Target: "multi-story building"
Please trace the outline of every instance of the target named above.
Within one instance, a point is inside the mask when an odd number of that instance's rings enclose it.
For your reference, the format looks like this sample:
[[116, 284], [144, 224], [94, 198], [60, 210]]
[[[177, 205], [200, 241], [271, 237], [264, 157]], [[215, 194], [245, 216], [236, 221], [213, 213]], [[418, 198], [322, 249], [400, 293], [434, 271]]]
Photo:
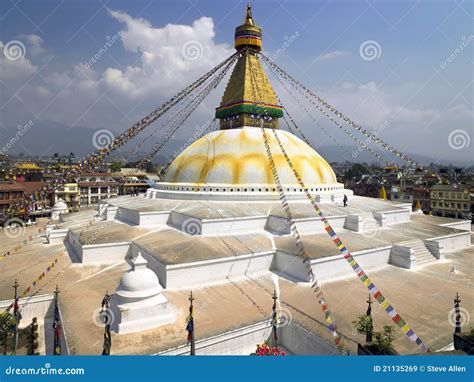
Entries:
[[55, 190], [54, 199], [54, 203], [58, 202], [60, 198], [66, 203], [68, 207], [70, 212], [79, 211], [79, 187], [77, 183], [66, 183], [61, 186]]
[[80, 195], [80, 206], [87, 206], [96, 205], [101, 200], [111, 198], [118, 196], [120, 183], [112, 178], [109, 173], [92, 173], [88, 174], [83, 174], [78, 178], [78, 182]]
[[128, 195], [132, 193], [139, 193], [146, 192], [146, 190], [150, 187], [148, 183], [143, 179], [141, 179], [134, 177], [124, 177], [120, 185], [119, 193], [122, 195]]
[[391, 189], [390, 194], [390, 200], [395, 201], [404, 202], [413, 204], [414, 200], [414, 198], [411, 190], [402, 190], [398, 187], [394, 185]]
[[417, 185], [412, 188], [413, 199], [413, 207], [415, 207], [417, 201], [419, 201], [421, 205], [421, 209], [424, 213], [428, 213], [430, 211], [431, 207], [430, 189], [429, 188], [422, 185]]
[[80, 193], [80, 206], [85, 206], [96, 205], [101, 200], [110, 198], [118, 196], [119, 190], [119, 183], [115, 181], [89, 182], [91, 181], [79, 181]]
[[470, 214], [471, 210], [471, 195], [468, 187], [458, 184], [449, 185], [441, 184], [439, 185], [434, 185], [431, 189], [430, 197], [431, 199], [431, 210], [434, 215], [458, 218], [469, 218], [473, 215]]
[[[14, 181], [7, 181], [3, 182], [0, 182], [0, 219], [5, 220], [8, 216], [7, 210], [14, 204], [20, 202], [23, 200], [25, 189], [22, 185]], [[20, 211], [20, 217], [26, 213], [24, 210], [22, 214]]]
[[55, 163], [65, 165], [71, 165], [75, 163], [76, 162], [74, 153], [71, 152], [69, 155], [60, 155], [57, 153], [54, 154], [52, 158], [52, 161]]
[[24, 163], [19, 163], [15, 166], [16, 178], [17, 181], [41, 181], [42, 179], [43, 168], [39, 166], [35, 163], [27, 162], [22, 162]]

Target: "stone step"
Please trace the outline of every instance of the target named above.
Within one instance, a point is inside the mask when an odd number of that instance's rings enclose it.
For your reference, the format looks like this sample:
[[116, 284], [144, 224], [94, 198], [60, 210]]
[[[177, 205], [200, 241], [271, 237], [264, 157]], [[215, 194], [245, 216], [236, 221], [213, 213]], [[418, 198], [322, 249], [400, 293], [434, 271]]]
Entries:
[[396, 244], [410, 248], [413, 252], [414, 256], [415, 256], [417, 265], [423, 265], [429, 263], [434, 262], [436, 259], [426, 247], [423, 241], [419, 239], [411, 240], [403, 242]]
[[410, 248], [414, 246], [423, 245], [424, 247], [424, 244], [422, 240], [412, 240], [408, 241], [405, 241], [397, 243], [396, 243], [397, 245], [410, 247]]
[[428, 255], [422, 255], [424, 256], [415, 255], [417, 262], [419, 261], [428, 260], [435, 260], [436, 258], [430, 254]]
[[431, 258], [433, 259], [426, 259], [418, 260], [417, 258], [417, 263], [416, 261], [417, 266], [422, 265], [433, 262], [437, 259], [433, 257]]

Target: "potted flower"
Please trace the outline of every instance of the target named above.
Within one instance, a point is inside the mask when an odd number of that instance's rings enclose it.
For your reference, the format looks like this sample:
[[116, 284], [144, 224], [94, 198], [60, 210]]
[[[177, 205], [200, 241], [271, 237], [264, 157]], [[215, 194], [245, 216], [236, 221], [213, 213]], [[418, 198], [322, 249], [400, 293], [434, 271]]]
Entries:
[[279, 347], [278, 346], [270, 347], [267, 342], [262, 343], [264, 344], [258, 344], [255, 353], [252, 353], [252, 355], [263, 356], [284, 356], [287, 354]]

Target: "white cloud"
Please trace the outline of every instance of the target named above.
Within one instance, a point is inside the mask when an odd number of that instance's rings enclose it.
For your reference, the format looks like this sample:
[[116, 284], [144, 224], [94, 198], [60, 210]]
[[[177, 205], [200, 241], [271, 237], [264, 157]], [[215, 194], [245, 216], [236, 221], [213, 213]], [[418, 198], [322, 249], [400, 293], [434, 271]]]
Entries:
[[125, 26], [125, 30], [119, 33], [125, 50], [139, 54], [139, 65], [129, 66], [123, 71], [116, 68], [108, 68], [104, 74], [104, 83], [123, 96], [133, 98], [142, 97], [146, 95], [169, 94], [181, 88], [194, 80], [233, 53], [233, 49], [227, 44], [216, 44], [213, 19], [206, 17], [202, 17], [189, 25], [168, 24], [161, 28], [156, 28], [143, 18], [135, 19], [123, 12], [109, 10], [110, 14]]
[[[51, 53], [45, 49], [43, 40], [37, 35], [22, 35], [18, 37], [27, 47], [26, 56], [16, 61], [7, 60], [3, 53], [4, 44], [0, 42], [0, 83], [2, 106], [7, 100], [9, 105], [2, 110], [1, 122], [5, 127], [15, 126], [34, 116], [29, 114], [30, 109], [45, 121], [52, 121], [67, 126], [83, 126], [97, 129], [106, 128], [116, 132], [122, 131], [159, 105], [165, 99], [202, 75], [234, 52], [230, 45], [216, 43], [213, 19], [201, 17], [190, 25], [167, 24], [161, 27], [155, 27], [144, 18], [136, 19], [123, 12], [110, 11], [110, 15], [123, 26], [116, 44], [121, 42], [129, 57], [136, 57], [136, 62], [125, 68], [114, 65], [99, 71], [100, 65], [87, 65], [86, 60], [96, 54], [97, 47], [91, 47], [90, 55], [84, 61], [63, 70], [52, 71], [47, 64], [41, 71], [41, 76], [34, 76], [43, 58]], [[435, 107], [428, 94], [423, 104], [415, 106], [413, 102], [395, 101], [394, 94], [398, 91], [409, 100], [412, 89], [401, 83], [389, 91], [380, 89], [374, 81], [361, 84], [345, 82], [335, 87], [321, 92], [321, 96], [354, 120], [369, 130], [388, 121], [391, 128], [383, 131], [384, 138], [397, 147], [404, 145], [408, 137], [412, 137], [413, 151], [432, 152], [431, 146], [439, 144], [439, 152], [447, 152], [435, 134], [447, 128], [467, 128], [473, 117], [472, 109], [461, 103], [454, 103], [447, 107]], [[196, 111], [188, 122], [189, 126], [194, 126], [213, 117], [214, 109], [223, 90], [218, 88]], [[305, 113], [293, 114], [305, 130], [314, 132], [314, 123]], [[317, 57], [319, 61], [326, 61], [349, 55], [347, 51], [333, 51]], [[291, 100], [275, 79], [273, 83], [278, 93], [286, 97], [283, 101], [292, 113]], [[306, 105], [316, 117], [319, 113], [310, 104]], [[179, 134], [185, 135], [189, 130], [183, 128]], [[156, 124], [148, 130], [156, 129]]]
[[349, 51], [345, 51], [338, 50], [330, 52], [318, 56], [315, 61], [327, 61], [343, 57], [350, 55], [350, 53]]
[[27, 79], [30, 76], [36, 71], [36, 67], [30, 60], [25, 57], [15, 60], [10, 59], [5, 56], [4, 48], [5, 44], [0, 40], [0, 80], [8, 82], [7, 87], [14, 86], [16, 82]]
[[43, 46], [43, 40], [40, 36], [33, 34], [23, 34], [18, 36], [18, 38], [24, 41], [26, 41], [27, 45], [27, 54], [34, 56], [37, 56], [46, 52], [46, 51]]
[[[109, 67], [102, 71], [86, 62], [87, 58], [67, 70], [59, 71], [48, 71], [46, 66], [42, 69], [41, 74], [28, 83], [26, 81], [39, 67], [34, 64], [36, 55], [39, 61], [48, 54], [43, 46], [43, 41], [40, 36], [23, 34], [17, 37], [26, 45], [26, 56], [17, 61], [10, 61], [3, 56], [3, 45], [0, 41], [0, 80], [2, 80], [2, 100], [6, 100], [19, 91], [18, 95], [22, 100], [15, 99], [16, 105], [11, 102], [8, 112], [3, 115], [3, 124], [17, 124], [16, 120], [25, 112], [25, 104], [35, 113], [41, 113], [41, 118], [70, 126], [103, 127], [122, 130], [136, 118], [140, 118], [147, 112], [154, 109], [160, 102], [196, 79], [234, 52], [229, 44], [216, 44], [213, 19], [203, 17], [188, 25], [168, 24], [160, 28], [153, 27], [150, 22], [142, 18], [136, 19], [123, 12], [109, 11], [111, 16], [123, 24], [123, 30], [118, 33], [124, 49], [137, 55], [137, 63], [124, 68]], [[98, 52], [91, 50], [91, 57]], [[128, 115], [131, 110], [135, 112]]]

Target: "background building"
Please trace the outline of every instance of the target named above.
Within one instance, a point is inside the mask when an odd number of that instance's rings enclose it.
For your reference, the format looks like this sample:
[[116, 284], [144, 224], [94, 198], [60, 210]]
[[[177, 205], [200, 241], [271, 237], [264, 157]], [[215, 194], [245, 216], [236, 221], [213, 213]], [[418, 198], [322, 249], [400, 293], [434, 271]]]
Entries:
[[436, 185], [431, 188], [431, 210], [433, 215], [460, 218], [469, 218], [471, 210], [471, 196], [468, 188], [458, 184], [453, 184], [451, 185]]
[[58, 202], [61, 198], [66, 204], [70, 212], [74, 212], [79, 210], [79, 188], [77, 183], [65, 183], [64, 185], [56, 189], [54, 196], [54, 203]]

